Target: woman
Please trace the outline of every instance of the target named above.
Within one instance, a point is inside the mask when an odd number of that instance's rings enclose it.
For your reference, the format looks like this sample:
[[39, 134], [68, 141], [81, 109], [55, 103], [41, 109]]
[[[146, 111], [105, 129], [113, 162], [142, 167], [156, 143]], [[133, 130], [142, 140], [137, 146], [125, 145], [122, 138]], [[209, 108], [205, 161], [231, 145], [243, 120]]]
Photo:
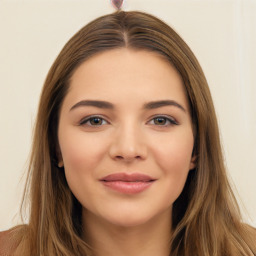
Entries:
[[49, 72], [42, 92], [34, 135], [33, 147], [25, 196], [30, 195], [30, 217], [28, 225], [20, 226], [2, 234], [1, 250], [3, 255], [164, 255], [256, 255], [255, 231], [247, 225], [242, 223], [238, 207], [226, 176], [220, 144], [217, 122], [209, 89], [200, 65], [191, 51], [182, 39], [167, 25], [153, 16], [139, 12], [119, 12], [98, 18], [80, 30], [64, 47]]

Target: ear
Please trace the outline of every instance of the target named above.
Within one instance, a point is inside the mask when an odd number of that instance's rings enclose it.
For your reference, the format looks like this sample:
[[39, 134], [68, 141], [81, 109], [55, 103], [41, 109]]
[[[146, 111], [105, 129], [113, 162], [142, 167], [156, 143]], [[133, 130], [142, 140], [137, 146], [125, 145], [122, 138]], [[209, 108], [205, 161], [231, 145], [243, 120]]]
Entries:
[[191, 158], [190, 165], [189, 166], [189, 170], [191, 170], [195, 168], [196, 166], [197, 156], [193, 155]]
[[64, 167], [64, 164], [61, 151], [58, 143], [56, 150], [56, 152], [58, 167], [60, 168]]
[[64, 167], [64, 164], [62, 159], [58, 161], [58, 167], [60, 168]]

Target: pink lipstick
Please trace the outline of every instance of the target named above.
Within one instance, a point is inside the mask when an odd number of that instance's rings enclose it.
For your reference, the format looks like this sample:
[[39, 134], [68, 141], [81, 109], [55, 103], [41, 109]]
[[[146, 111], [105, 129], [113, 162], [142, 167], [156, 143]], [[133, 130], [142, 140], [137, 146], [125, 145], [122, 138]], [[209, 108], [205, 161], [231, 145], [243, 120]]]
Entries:
[[129, 174], [125, 173], [114, 173], [116, 174], [111, 174], [104, 177], [99, 180], [104, 184], [102, 185], [104, 185], [109, 188], [124, 194], [136, 194], [141, 192], [145, 190], [151, 186], [154, 182], [156, 179], [144, 174], [136, 173]]

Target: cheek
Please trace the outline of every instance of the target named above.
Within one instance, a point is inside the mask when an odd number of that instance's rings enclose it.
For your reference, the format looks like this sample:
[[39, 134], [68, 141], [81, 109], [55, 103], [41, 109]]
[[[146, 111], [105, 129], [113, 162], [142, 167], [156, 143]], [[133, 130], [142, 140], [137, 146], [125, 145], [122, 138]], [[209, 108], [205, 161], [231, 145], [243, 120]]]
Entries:
[[[65, 133], [59, 136], [60, 147], [64, 165], [66, 179], [69, 186], [72, 192], [75, 196], [82, 204], [82, 205], [86, 206], [90, 199], [94, 198], [95, 190], [93, 184], [97, 179], [99, 175], [99, 166], [104, 157], [104, 154], [106, 150], [107, 143], [100, 143], [100, 138], [95, 138], [95, 136], [86, 136], [86, 134], [69, 131], [65, 131]], [[86, 197], [84, 196], [86, 193]]]
[[103, 139], [99, 144], [99, 138], [95, 136], [87, 136], [83, 133], [65, 132], [64, 137], [60, 135], [59, 139], [61, 152], [66, 172], [68, 176], [75, 175], [76, 173], [77, 179], [82, 178], [79, 176], [95, 175], [95, 170], [97, 166], [103, 157], [107, 147], [107, 143], [103, 143]]
[[182, 191], [187, 178], [188, 173], [190, 169], [190, 165], [191, 161], [193, 146], [193, 135], [188, 136], [188, 132], [186, 136], [178, 135], [174, 137], [169, 140], [163, 141], [162, 146], [155, 147], [155, 152], [154, 150], [155, 158], [156, 162], [162, 171], [162, 174], [165, 181], [166, 195], [173, 195], [170, 199], [173, 203], [175, 201]]
[[158, 143], [158, 145], [154, 147], [155, 158], [159, 164], [164, 170], [166, 165], [167, 169], [168, 170], [177, 170], [175, 169], [182, 171], [183, 169], [188, 170], [191, 161], [193, 146], [193, 137], [192, 133], [190, 134], [186, 134], [181, 133], [180, 135], [173, 136], [162, 141], [162, 143]]

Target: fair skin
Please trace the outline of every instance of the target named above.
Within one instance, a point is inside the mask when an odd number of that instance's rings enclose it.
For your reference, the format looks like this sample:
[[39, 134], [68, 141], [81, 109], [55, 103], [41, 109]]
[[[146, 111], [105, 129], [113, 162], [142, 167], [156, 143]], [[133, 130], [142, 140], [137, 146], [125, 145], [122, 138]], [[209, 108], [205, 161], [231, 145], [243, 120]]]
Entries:
[[[182, 80], [176, 70], [166, 61], [155, 53], [144, 51], [136, 51], [123, 48], [104, 52], [96, 55], [83, 63], [74, 73], [71, 80], [70, 88], [61, 108], [58, 132], [60, 151], [59, 166], [64, 166], [66, 178], [70, 189], [82, 205], [83, 211], [84, 238], [95, 250], [96, 256], [156, 255], [165, 256], [169, 255], [169, 242], [171, 235], [171, 221], [172, 205], [182, 191], [189, 171], [195, 167], [192, 155], [194, 141], [191, 121], [188, 104], [183, 85]], [[108, 176], [113, 174], [120, 174], [122, 178], [118, 180], [106, 180]], [[150, 180], [140, 180], [146, 175]], [[135, 176], [137, 180], [125, 180]]]

